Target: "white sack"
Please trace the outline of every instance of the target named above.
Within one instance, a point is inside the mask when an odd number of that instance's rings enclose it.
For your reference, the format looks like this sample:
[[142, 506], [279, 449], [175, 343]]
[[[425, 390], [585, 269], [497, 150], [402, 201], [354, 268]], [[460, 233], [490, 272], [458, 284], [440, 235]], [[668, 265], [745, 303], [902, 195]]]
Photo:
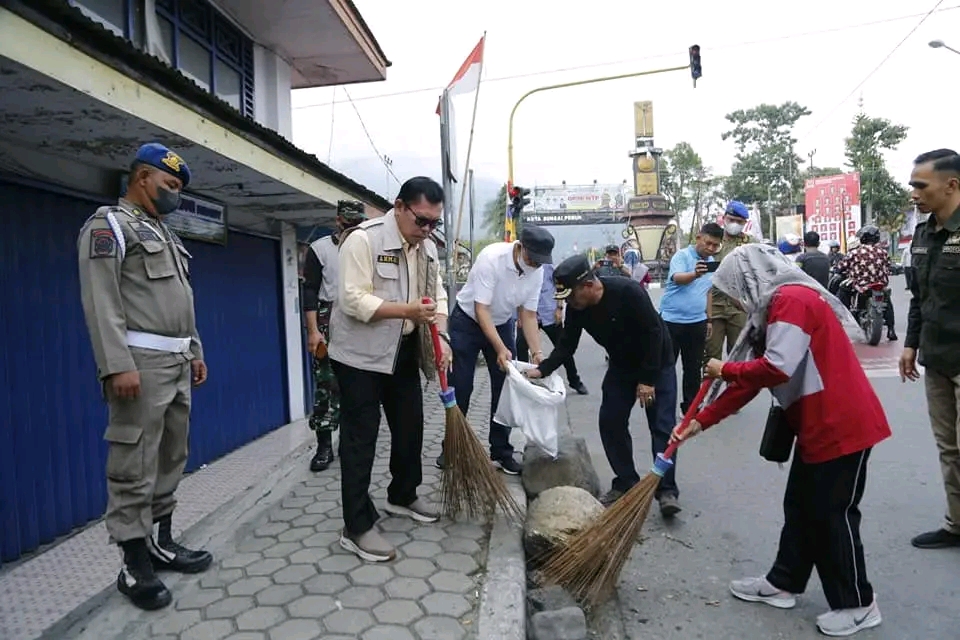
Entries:
[[537, 366], [519, 361], [513, 361], [508, 365], [506, 378], [494, 418], [497, 423], [520, 429], [527, 439], [535, 444], [554, 459], [558, 456], [558, 429], [560, 406], [565, 400], [566, 388], [557, 371], [542, 379], [530, 380], [521, 373]]

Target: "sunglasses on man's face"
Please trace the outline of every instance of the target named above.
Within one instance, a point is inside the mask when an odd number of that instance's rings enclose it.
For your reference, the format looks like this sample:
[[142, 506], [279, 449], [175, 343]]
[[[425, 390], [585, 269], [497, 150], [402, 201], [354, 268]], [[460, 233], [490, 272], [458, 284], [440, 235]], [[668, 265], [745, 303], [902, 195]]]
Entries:
[[421, 228], [426, 228], [433, 230], [442, 225], [442, 218], [434, 218], [422, 215], [407, 205], [407, 209], [414, 217], [414, 221], [417, 226]]

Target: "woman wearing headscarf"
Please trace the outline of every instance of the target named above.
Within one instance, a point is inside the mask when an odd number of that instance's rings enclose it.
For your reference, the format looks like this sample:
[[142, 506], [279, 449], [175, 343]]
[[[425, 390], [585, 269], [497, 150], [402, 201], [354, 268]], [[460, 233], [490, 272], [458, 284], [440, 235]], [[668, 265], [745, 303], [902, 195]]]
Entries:
[[827, 636], [847, 636], [882, 622], [866, 572], [860, 533], [860, 503], [865, 487], [867, 463], [872, 447], [892, 434], [883, 410], [855, 354], [845, 326], [855, 332], [856, 322], [838, 300], [775, 248], [754, 243], [737, 248], [720, 264], [712, 283], [748, 312], [748, 322], [727, 361], [709, 360], [705, 374], [717, 380], [707, 398], [707, 404], [684, 431], [675, 428], [672, 439], [684, 440], [732, 415], [754, 398], [762, 388], [769, 388], [796, 440], [784, 500], [785, 520], [775, 563], [766, 576], [732, 581], [730, 588], [736, 598], [787, 609], [796, 605], [795, 595], [803, 593], [815, 566], [831, 610], [818, 617], [816, 626]]

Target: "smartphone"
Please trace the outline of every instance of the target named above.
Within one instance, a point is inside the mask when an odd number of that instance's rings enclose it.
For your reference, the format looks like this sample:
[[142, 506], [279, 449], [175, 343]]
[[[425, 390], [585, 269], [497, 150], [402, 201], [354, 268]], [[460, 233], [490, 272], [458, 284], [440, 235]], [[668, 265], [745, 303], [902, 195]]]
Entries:
[[701, 261], [702, 264], [705, 264], [707, 273], [713, 273], [718, 269], [720, 262], [718, 261], [707, 262]]

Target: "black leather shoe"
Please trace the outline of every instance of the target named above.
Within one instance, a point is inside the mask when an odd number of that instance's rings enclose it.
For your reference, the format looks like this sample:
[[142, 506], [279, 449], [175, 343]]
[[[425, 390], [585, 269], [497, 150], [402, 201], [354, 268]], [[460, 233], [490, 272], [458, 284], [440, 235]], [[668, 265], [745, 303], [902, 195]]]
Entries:
[[572, 384], [570, 387], [580, 395], [588, 395], [589, 391], [583, 383], [582, 381], [578, 381], [576, 384]]
[[924, 533], [917, 536], [911, 540], [911, 544], [915, 547], [922, 549], [940, 549], [945, 548], [960, 547], [960, 534], [955, 534], [943, 529], [939, 529], [934, 531]]
[[896, 330], [891, 329], [889, 331], [888, 329], [887, 337], [889, 341], [897, 341], [898, 337], [895, 331]]
[[200, 573], [209, 567], [213, 558], [209, 552], [202, 550], [191, 550], [175, 542], [172, 537], [171, 519], [169, 516], [158, 521], [159, 529], [156, 539], [152, 536], [146, 539], [147, 544], [154, 569], [159, 571], [166, 570], [189, 574]]
[[443, 470], [445, 466], [445, 458], [443, 452], [435, 460], [435, 467], [438, 469]]
[[310, 463], [310, 470], [313, 472], [321, 472], [327, 469], [331, 465], [334, 460], [334, 454], [332, 444], [332, 433], [327, 431], [317, 433], [318, 446], [317, 451]]
[[144, 610], [156, 610], [168, 606], [172, 600], [172, 595], [163, 583], [155, 574], [146, 540], [141, 538], [120, 543], [123, 556], [123, 566], [117, 578], [117, 588], [123, 594], [137, 607]]

